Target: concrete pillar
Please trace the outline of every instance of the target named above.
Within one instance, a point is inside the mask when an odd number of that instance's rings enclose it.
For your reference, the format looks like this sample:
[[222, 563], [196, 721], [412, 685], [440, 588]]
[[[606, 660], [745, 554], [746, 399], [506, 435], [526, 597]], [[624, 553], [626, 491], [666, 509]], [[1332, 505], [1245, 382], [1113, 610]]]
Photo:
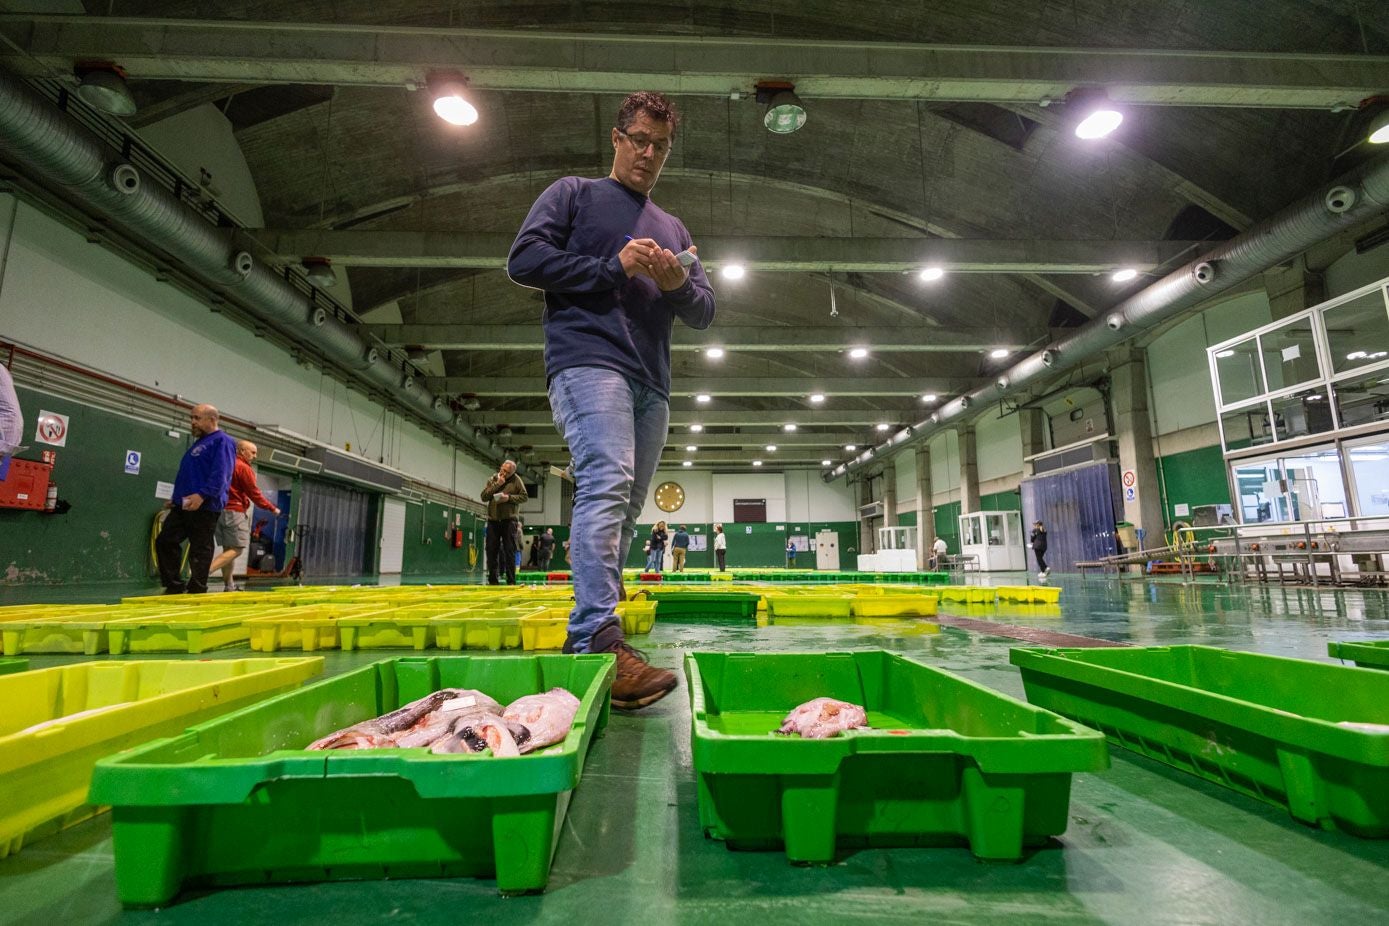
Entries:
[[971, 426], [962, 426], [957, 429], [959, 446], [960, 472], [961, 514], [966, 514], [980, 510], [981, 506], [979, 487], [975, 429]]
[[935, 536], [931, 459], [929, 447], [924, 442], [916, 448], [916, 520], [918, 528], [917, 547], [917, 565], [919, 570], [925, 570]]
[[1289, 316], [1325, 301], [1326, 297], [1324, 274], [1308, 269], [1304, 256], [1297, 259], [1291, 266], [1267, 271], [1263, 274], [1264, 285], [1270, 304], [1271, 318], [1275, 320]]
[[[875, 541], [870, 519], [861, 512], [859, 518], [860, 539], [859, 552], [865, 554], [876, 552]], [[860, 506], [870, 505], [872, 501], [871, 478], [864, 478], [860, 485]]]
[[[1021, 438], [1022, 450], [1022, 455], [1024, 459], [1043, 452], [1047, 449], [1045, 445], [1045, 433], [1046, 417], [1041, 408], [1020, 408], [1017, 414]], [[1025, 475], [1030, 473], [1030, 465], [1024, 464], [1024, 471]]]
[[[1117, 348], [1109, 353], [1111, 387], [1110, 392], [1111, 416], [1115, 426], [1121, 474], [1126, 477], [1120, 481], [1123, 498], [1123, 519], [1145, 530], [1144, 547], [1162, 545], [1163, 522], [1155, 459], [1153, 455], [1145, 356], [1143, 351], [1130, 348]], [[1133, 486], [1121, 484], [1128, 481], [1128, 473], [1133, 475]]]
[[883, 481], [881, 493], [884, 507], [883, 527], [896, 527], [899, 523], [897, 513], [897, 473], [895, 463], [889, 461], [884, 466], [882, 479]]

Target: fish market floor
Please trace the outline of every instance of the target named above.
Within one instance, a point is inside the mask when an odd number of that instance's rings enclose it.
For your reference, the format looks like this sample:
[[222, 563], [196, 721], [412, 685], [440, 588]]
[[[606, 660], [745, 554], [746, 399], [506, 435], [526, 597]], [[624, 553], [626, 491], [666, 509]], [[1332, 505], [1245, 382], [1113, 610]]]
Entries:
[[[849, 852], [829, 868], [793, 867], [781, 852], [732, 852], [702, 836], [697, 817], [687, 693], [682, 685], [658, 705], [633, 715], [614, 714], [606, 734], [595, 742], [562, 830], [547, 893], [503, 900], [488, 880], [365, 881], [209, 890], [189, 893], [164, 910], [123, 912], [116, 901], [109, 817], [104, 814], [0, 860], [0, 923], [44, 924], [373, 923], [539, 923], [824, 924], [848, 922], [1193, 924], [1389, 922], [1389, 840], [1368, 840], [1302, 826], [1283, 811], [1116, 748], [1106, 772], [1074, 777], [1068, 832], [1019, 864], [980, 864], [963, 848], [868, 849]], [[1144, 645], [1194, 643], [1325, 661], [1327, 640], [1389, 639], [1389, 595], [1377, 592], [1251, 588], [1064, 577], [1059, 617], [1026, 616], [1026, 610], [942, 604], [941, 613]], [[632, 640], [658, 665], [678, 671], [689, 650], [798, 651], [887, 648], [1022, 698], [1020, 675], [1008, 662], [1009, 639], [951, 628], [930, 635], [904, 622], [752, 627], [659, 622], [649, 636]], [[328, 675], [402, 652], [326, 652]], [[81, 657], [31, 657], [31, 669], [78, 661]], [[245, 647], [218, 651], [213, 657], [247, 656]], [[0, 599], [13, 604], [23, 596], [11, 588]]]

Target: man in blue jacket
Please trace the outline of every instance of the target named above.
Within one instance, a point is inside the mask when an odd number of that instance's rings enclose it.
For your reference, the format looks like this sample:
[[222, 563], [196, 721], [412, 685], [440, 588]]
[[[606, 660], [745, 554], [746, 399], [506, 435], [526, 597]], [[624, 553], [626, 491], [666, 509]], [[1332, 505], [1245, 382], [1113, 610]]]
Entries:
[[[199, 404], [190, 411], [190, 431], [195, 441], [182, 458], [175, 481], [172, 499], [165, 505], [169, 510], [155, 546], [161, 581], [167, 594], [191, 593], [198, 594], [207, 592], [207, 580], [214, 550], [214, 531], [226, 502], [235, 461], [236, 441], [219, 428], [219, 413], [212, 405]], [[188, 562], [190, 577], [185, 585], [181, 577], [180, 548], [185, 538], [188, 542]]]
[[545, 291], [545, 358], [549, 398], [556, 426], [570, 447], [575, 488], [571, 540], [575, 605], [570, 617], [565, 652], [615, 652], [618, 661], [611, 703], [622, 710], [643, 707], [666, 695], [678, 682], [673, 673], [655, 668], [626, 643], [614, 609], [622, 595], [621, 570], [668, 432], [671, 330], [676, 317], [693, 329], [707, 329], [715, 314], [715, 296], [697, 259], [685, 270], [676, 253], [695, 250], [683, 224], [648, 198], [670, 153], [679, 119], [671, 102], [660, 93], [639, 92], [624, 99], [610, 134], [614, 164], [607, 179], [562, 178], [545, 190], [532, 207], [512, 247], [507, 269], [514, 282]]

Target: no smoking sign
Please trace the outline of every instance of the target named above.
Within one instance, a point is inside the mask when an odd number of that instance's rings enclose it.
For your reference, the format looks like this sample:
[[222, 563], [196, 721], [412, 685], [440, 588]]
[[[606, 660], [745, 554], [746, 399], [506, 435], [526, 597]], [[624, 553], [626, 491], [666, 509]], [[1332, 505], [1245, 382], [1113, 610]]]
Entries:
[[35, 436], [37, 441], [43, 443], [61, 447], [65, 446], [69, 430], [69, 420], [68, 416], [41, 410], [37, 418]]

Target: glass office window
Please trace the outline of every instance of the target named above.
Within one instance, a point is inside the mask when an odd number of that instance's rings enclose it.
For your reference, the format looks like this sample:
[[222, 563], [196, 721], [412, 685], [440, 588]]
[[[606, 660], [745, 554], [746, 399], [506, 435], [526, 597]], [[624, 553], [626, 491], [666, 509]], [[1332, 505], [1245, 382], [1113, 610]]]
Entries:
[[1263, 367], [1266, 378], [1268, 391], [1272, 392], [1317, 380], [1320, 374], [1311, 316], [1306, 316], [1260, 336], [1259, 340], [1263, 358]]
[[1260, 403], [1243, 409], [1224, 413], [1221, 417], [1225, 449], [1232, 451], [1273, 442], [1274, 438], [1266, 404]]
[[1307, 450], [1266, 460], [1241, 462], [1234, 465], [1233, 473], [1243, 523], [1293, 522], [1345, 517], [1349, 514], [1344, 483], [1341, 473], [1339, 455], [1334, 447]]
[[1257, 351], [1257, 339], [1251, 339], [1214, 353], [1219, 387], [1219, 404], [1230, 405], [1252, 398], [1265, 392], [1263, 380], [1259, 367], [1259, 357]]
[[1346, 372], [1364, 366], [1389, 360], [1389, 313], [1386, 309], [1384, 290], [1378, 290], [1326, 310], [1323, 314], [1331, 362], [1335, 373]]
[[1356, 488], [1357, 514], [1361, 516], [1374, 516], [1389, 515], [1389, 443], [1376, 443], [1346, 449]]
[[1389, 420], [1389, 371], [1381, 369], [1370, 373], [1341, 380], [1333, 384], [1333, 392], [1342, 428]]
[[1330, 431], [1335, 428], [1325, 385], [1314, 389], [1307, 390], [1271, 401], [1276, 439], [1282, 441]]

